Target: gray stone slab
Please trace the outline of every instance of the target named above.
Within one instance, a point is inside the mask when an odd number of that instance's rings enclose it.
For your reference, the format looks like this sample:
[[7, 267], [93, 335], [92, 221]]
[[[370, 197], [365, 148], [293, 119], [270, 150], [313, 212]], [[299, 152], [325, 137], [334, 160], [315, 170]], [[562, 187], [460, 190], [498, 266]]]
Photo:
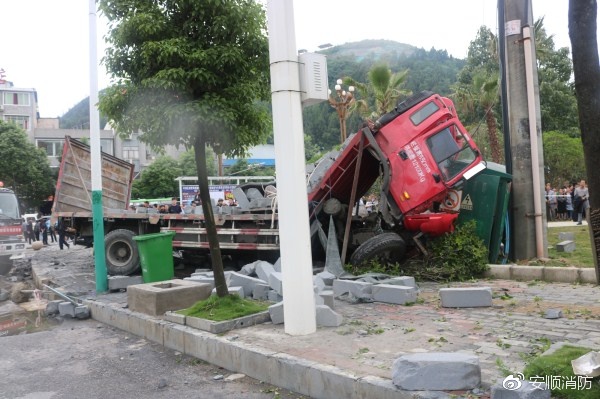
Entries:
[[439, 291], [440, 294], [442, 307], [464, 308], [465, 307], [488, 307], [492, 306], [492, 289], [489, 287], [461, 287], [459, 288], [441, 288]]
[[281, 257], [279, 257], [275, 263], [273, 265], [274, 270], [277, 272], [281, 272]]
[[172, 311], [167, 311], [164, 317], [166, 321], [172, 322], [177, 324], [184, 325], [186, 324], [185, 319], [186, 321], [186, 316]]
[[49, 301], [46, 306], [45, 312], [46, 316], [59, 314], [59, 304], [64, 301], [62, 300], [52, 300], [54, 301]]
[[313, 288], [315, 293], [318, 293], [322, 291], [326, 288], [326, 285], [322, 278], [317, 275], [315, 276], [313, 276]]
[[404, 355], [394, 361], [392, 368], [392, 383], [401, 389], [410, 390], [467, 390], [479, 387], [481, 382], [481, 371], [478, 356], [462, 353], [435, 352]]
[[265, 282], [264, 280], [234, 272], [232, 272], [230, 277], [229, 286], [233, 287], [234, 286], [238, 286], [243, 287], [244, 293], [244, 297], [250, 297], [253, 292], [254, 286], [258, 284], [264, 284]]
[[544, 318], [549, 319], [556, 319], [561, 318], [563, 317], [562, 312], [560, 309], [548, 309], [545, 311]]
[[544, 266], [527, 266], [511, 265], [511, 279], [522, 281], [543, 280], [544, 270]]
[[256, 300], [268, 300], [268, 295], [270, 290], [271, 290], [269, 285], [267, 284], [256, 284], [253, 289], [252, 294], [252, 298]]
[[263, 194], [257, 188], [251, 187], [246, 190], [246, 195], [249, 200], [262, 199], [264, 198]]
[[333, 216], [330, 216], [329, 229], [327, 239], [325, 269], [329, 272], [333, 274], [337, 277], [339, 277], [345, 274], [341, 260], [337, 237]]
[[491, 399], [551, 399], [551, 390], [545, 389], [547, 384], [540, 382], [534, 382], [526, 380], [522, 380], [509, 376], [501, 383], [494, 385], [491, 389]]
[[239, 207], [243, 210], [247, 210], [249, 207], [249, 202], [248, 198], [246, 194], [240, 187], [236, 187], [232, 192], [236, 201], [237, 202]]
[[250, 263], [243, 266], [238, 273], [241, 274], [248, 276], [251, 276], [256, 274], [256, 268], [257, 264], [262, 261], [256, 261], [251, 263]]
[[283, 297], [273, 290], [270, 290], [268, 293], [268, 301], [276, 303], [283, 301]]
[[560, 267], [544, 267], [544, 281], [553, 282], [576, 283], [579, 279], [579, 272], [578, 268]]
[[272, 305], [268, 308], [268, 311], [270, 315], [271, 320], [273, 324], [283, 324], [284, 322], [284, 313], [283, 302], [279, 302], [279, 303]]
[[327, 306], [325, 305], [316, 305], [316, 322], [317, 326], [330, 327], [335, 327], [339, 326], [343, 323], [343, 319], [342, 315], [336, 312]]
[[333, 283], [333, 288], [334, 296], [337, 297], [341, 296], [345, 294], [352, 294], [354, 297], [364, 299], [372, 299], [372, 290], [373, 284], [365, 282], [359, 282], [351, 280], [336, 279]]
[[193, 281], [199, 283], [206, 284], [210, 285], [211, 289], [211, 290], [215, 288], [215, 282], [213, 277], [209, 277], [204, 275], [196, 276], [192, 275], [191, 277], [185, 278], [182, 280], [189, 281]]
[[382, 284], [377, 284], [372, 287], [372, 294], [374, 302], [375, 301], [396, 304], [414, 303], [417, 298], [417, 290], [413, 287], [409, 286]]
[[[245, 298], [244, 289], [243, 287], [237, 286], [231, 286], [233, 287], [228, 287], [228, 293], [231, 295], [236, 294], [234, 295], [238, 295], [241, 298]], [[213, 288], [212, 292], [211, 290], [211, 295], [216, 295], [216, 288]]]
[[574, 241], [566, 240], [567, 241], [563, 241], [556, 244], [556, 248], [557, 252], [563, 252], [568, 253], [573, 252], [576, 248], [575, 242]]
[[511, 265], [489, 265], [489, 269], [485, 273], [485, 277], [489, 278], [511, 280]]
[[257, 277], [265, 282], [269, 283], [269, 275], [276, 271], [273, 265], [268, 262], [264, 261], [259, 261], [257, 265], [256, 266], [256, 273]]
[[274, 272], [269, 275], [269, 283], [270, 287], [280, 295], [283, 295], [282, 278], [282, 276], [280, 272]]
[[81, 306], [76, 306], [74, 309], [74, 317], [78, 319], [86, 319], [90, 317], [90, 311], [89, 307], [84, 305], [79, 305]]
[[334, 304], [335, 303], [334, 299], [334, 295], [332, 290], [324, 290], [320, 292], [319, 292], [317, 296], [321, 298], [323, 302], [323, 304], [331, 308], [331, 309], [335, 309]]
[[108, 287], [109, 291], [113, 291], [118, 290], [127, 289], [127, 287], [131, 285], [142, 284], [143, 282], [142, 276], [108, 276]]
[[326, 270], [325, 270], [315, 275], [322, 279], [326, 286], [332, 286], [334, 281], [336, 277], [335, 275]]

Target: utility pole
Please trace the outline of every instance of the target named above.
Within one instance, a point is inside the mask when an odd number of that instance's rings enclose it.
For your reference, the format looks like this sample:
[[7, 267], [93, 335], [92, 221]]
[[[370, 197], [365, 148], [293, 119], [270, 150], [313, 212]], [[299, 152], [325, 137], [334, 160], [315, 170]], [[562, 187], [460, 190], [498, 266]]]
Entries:
[[499, 10], [504, 9], [503, 21], [504, 33], [504, 53], [503, 68], [507, 86], [507, 109], [503, 109], [507, 116], [508, 126], [504, 126], [504, 131], [510, 143], [510, 153], [506, 154], [507, 164], [512, 165], [512, 208], [514, 256], [515, 260], [547, 257], [547, 232], [546, 210], [544, 198], [544, 172], [537, 66], [535, 54], [535, 41], [533, 35], [533, 21], [531, 0], [498, 0]]

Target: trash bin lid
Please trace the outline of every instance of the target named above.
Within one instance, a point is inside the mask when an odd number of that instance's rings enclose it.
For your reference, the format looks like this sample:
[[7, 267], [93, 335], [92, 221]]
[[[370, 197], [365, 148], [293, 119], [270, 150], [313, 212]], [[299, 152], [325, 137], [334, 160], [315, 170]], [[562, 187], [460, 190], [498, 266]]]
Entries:
[[171, 238], [177, 233], [173, 231], [166, 231], [164, 232], [156, 233], [141, 235], [134, 236], [133, 239], [136, 241], [143, 241], [150, 240], [158, 238], [163, 238], [167, 237]]

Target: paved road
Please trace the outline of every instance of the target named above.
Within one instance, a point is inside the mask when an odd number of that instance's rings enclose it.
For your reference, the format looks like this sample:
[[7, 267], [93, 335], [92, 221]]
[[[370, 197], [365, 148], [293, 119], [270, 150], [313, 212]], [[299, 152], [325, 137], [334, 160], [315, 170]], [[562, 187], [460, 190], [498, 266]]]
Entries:
[[259, 399], [286, 398], [306, 398], [300, 395], [245, 377], [233, 381], [215, 380], [215, 376], [221, 374], [226, 378], [232, 374], [227, 371], [165, 348], [91, 320], [67, 320], [50, 330], [30, 334], [0, 337], [0, 399], [14, 399], [145, 398], [251, 398]]

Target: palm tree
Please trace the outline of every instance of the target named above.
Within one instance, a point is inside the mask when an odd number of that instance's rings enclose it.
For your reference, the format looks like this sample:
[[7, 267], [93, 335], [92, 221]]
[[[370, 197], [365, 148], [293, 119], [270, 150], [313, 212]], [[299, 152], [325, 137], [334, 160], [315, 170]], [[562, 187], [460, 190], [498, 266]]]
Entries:
[[375, 119], [384, 114], [391, 111], [396, 105], [398, 99], [402, 96], [409, 96], [411, 92], [401, 87], [405, 85], [409, 70], [393, 73], [390, 69], [387, 64], [381, 63], [372, 66], [368, 73], [368, 83], [364, 83], [358, 82], [349, 77], [344, 78], [344, 83], [355, 87], [360, 96], [354, 103], [348, 112], [358, 112], [360, 116], [366, 119]]
[[488, 136], [488, 141], [490, 146], [492, 161], [500, 164], [502, 160], [502, 154], [497, 134], [498, 128], [498, 124], [493, 109], [499, 98], [499, 91], [498, 76], [479, 70], [473, 77], [470, 85], [457, 85], [453, 87], [454, 92], [452, 96], [456, 103], [457, 108], [466, 113], [476, 114], [479, 108], [483, 110], [487, 128]]

